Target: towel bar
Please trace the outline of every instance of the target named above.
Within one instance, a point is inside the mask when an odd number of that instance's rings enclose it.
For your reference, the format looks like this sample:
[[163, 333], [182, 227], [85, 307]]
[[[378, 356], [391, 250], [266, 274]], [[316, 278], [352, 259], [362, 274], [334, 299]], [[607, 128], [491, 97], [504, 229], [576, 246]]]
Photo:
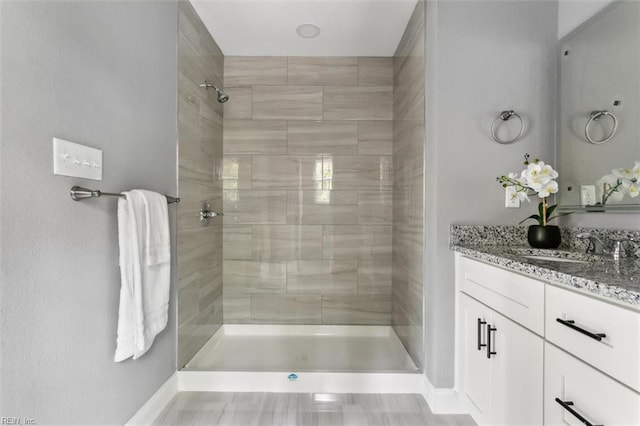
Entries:
[[[88, 198], [106, 196], [123, 197], [123, 194], [115, 193], [101, 192], [103, 191], [89, 189], [78, 186], [73, 186], [70, 191], [71, 198], [75, 201], [81, 201]], [[180, 198], [173, 197], [165, 195], [168, 204], [180, 203]]]

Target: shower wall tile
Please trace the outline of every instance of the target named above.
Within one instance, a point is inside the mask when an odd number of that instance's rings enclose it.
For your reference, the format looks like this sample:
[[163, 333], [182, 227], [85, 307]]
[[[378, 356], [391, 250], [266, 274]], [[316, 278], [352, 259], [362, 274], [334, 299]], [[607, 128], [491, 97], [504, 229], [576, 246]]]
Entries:
[[287, 85], [287, 57], [225, 57], [224, 77], [226, 85], [231, 86], [266, 85]]
[[225, 225], [223, 228], [223, 258], [227, 259], [248, 260], [252, 259], [252, 225]]
[[205, 80], [221, 86], [224, 69], [224, 59], [222, 53], [189, 3], [181, 1], [178, 6], [179, 14], [178, 58], [178, 146], [179, 150], [178, 171], [178, 188], [181, 203], [177, 205], [177, 225], [178, 329], [178, 367], [184, 366], [208, 339], [212, 336], [223, 321], [222, 242], [222, 221], [215, 221], [206, 229], [199, 224], [198, 214], [202, 200], [208, 200], [215, 210], [222, 210], [222, 159], [223, 145], [222, 122], [223, 107], [208, 91], [199, 87]]
[[364, 260], [387, 259], [391, 257], [391, 249], [392, 237], [390, 225], [338, 225], [328, 226], [324, 226], [323, 237], [323, 257], [326, 259], [360, 259]]
[[391, 302], [388, 296], [384, 295], [358, 295], [350, 296], [322, 296], [322, 318], [323, 324], [341, 324], [380, 325], [389, 324], [391, 317]]
[[287, 126], [286, 121], [267, 121], [245, 120], [225, 120], [224, 125], [224, 151], [225, 155], [232, 154], [286, 154]]
[[287, 191], [282, 190], [223, 190], [224, 208], [224, 224], [286, 224]]
[[222, 83], [220, 76], [214, 71], [210, 65], [212, 60], [202, 55], [211, 55], [199, 46], [192, 45], [189, 39], [182, 33], [178, 38], [178, 71], [188, 78], [198, 89], [199, 94], [203, 97], [207, 95], [206, 89], [197, 87], [206, 81], [217, 85]]
[[357, 294], [374, 294], [391, 295], [392, 271], [392, 264], [391, 259], [384, 259], [373, 261], [362, 260], [358, 261], [358, 283]]
[[294, 224], [318, 224], [322, 225], [331, 224], [357, 224], [358, 214], [358, 191], [307, 190], [305, 191], [288, 191], [287, 202], [287, 223]]
[[322, 296], [298, 295], [256, 294], [252, 296], [251, 309], [252, 315], [251, 319], [253, 323], [301, 324], [321, 324], [322, 320]]
[[287, 293], [324, 294], [355, 294], [357, 290], [358, 267], [356, 261], [305, 260], [287, 261]]
[[324, 120], [392, 120], [393, 94], [393, 88], [390, 84], [385, 86], [325, 86], [324, 91], [323, 114]]
[[423, 361], [422, 303], [423, 299], [423, 251], [424, 179], [423, 170], [425, 127], [424, 118], [424, 83], [425, 69], [424, 46], [424, 2], [418, 2], [393, 60], [394, 90], [393, 114], [394, 118], [393, 135], [394, 186], [393, 193], [393, 256], [392, 279], [392, 325], [417, 366], [421, 366]]
[[318, 120], [322, 119], [323, 92], [322, 87], [312, 86], [253, 86], [253, 118], [256, 120], [275, 119], [294, 120]]
[[392, 224], [392, 205], [393, 191], [358, 191], [358, 223], [363, 224]]
[[290, 57], [288, 60], [288, 84], [293, 85], [353, 85], [358, 84], [358, 59], [354, 57]]
[[288, 126], [288, 154], [303, 154], [354, 155], [358, 154], [358, 130], [356, 122], [327, 121], [302, 121], [298, 122], [291, 122]]
[[223, 260], [223, 279], [226, 287], [237, 292], [242, 292], [243, 294], [258, 293], [284, 293], [286, 289], [286, 262], [266, 261]]
[[227, 86], [224, 87], [224, 91], [228, 94], [232, 102], [226, 102], [223, 107], [224, 111], [224, 118], [227, 120], [243, 120], [252, 118], [252, 86]]
[[371, 57], [360, 57], [358, 64], [358, 85], [393, 85], [393, 58]]
[[[223, 189], [224, 233], [224, 301], [225, 321], [239, 323], [341, 323], [352, 320], [358, 323], [390, 324], [391, 290], [393, 188], [394, 183], [392, 101], [393, 85], [393, 60], [389, 58], [309, 58], [291, 57], [287, 58], [227, 58], [225, 73], [225, 86], [232, 99], [224, 105], [224, 160], [213, 175]], [[186, 77], [185, 84], [191, 91], [183, 102], [191, 102], [194, 110], [207, 95]], [[217, 121], [215, 112], [205, 111], [209, 122]], [[327, 298], [326, 317], [322, 317], [323, 297]], [[412, 204], [408, 202], [403, 212], [412, 212]], [[352, 297], [339, 306], [338, 301], [347, 296]], [[193, 134], [195, 141], [203, 135]]]
[[360, 155], [393, 155], [393, 121], [389, 120], [380, 120], [378, 121], [358, 121], [358, 147]]
[[331, 182], [331, 188], [336, 190], [347, 189], [372, 190], [391, 190], [393, 186], [392, 156], [334, 156], [324, 159], [331, 164], [324, 167], [331, 170], [331, 180], [326, 182]]
[[232, 291], [225, 288], [223, 296], [224, 322], [227, 323], [251, 323], [251, 294], [236, 294]]
[[314, 189], [322, 186], [322, 157], [306, 156], [253, 156], [252, 166], [252, 189]]
[[199, 114], [200, 102], [206, 101], [195, 82], [191, 81], [184, 73], [178, 72], [178, 107], [179, 111], [184, 113], [178, 115], [178, 125], [182, 127], [179, 131], [180, 140], [186, 138], [195, 140], [200, 137], [200, 133], [199, 122], [200, 118]]
[[253, 225], [251, 235], [251, 259], [269, 259], [273, 260], [282, 259], [322, 259], [322, 227], [311, 225]]
[[207, 94], [207, 101], [199, 103], [200, 109], [200, 118], [201, 132], [200, 136], [202, 141], [208, 141], [213, 142], [213, 147], [216, 153], [222, 153], [222, 144], [220, 144], [220, 135], [222, 131], [223, 113], [223, 105], [216, 101], [211, 99], [209, 94]]

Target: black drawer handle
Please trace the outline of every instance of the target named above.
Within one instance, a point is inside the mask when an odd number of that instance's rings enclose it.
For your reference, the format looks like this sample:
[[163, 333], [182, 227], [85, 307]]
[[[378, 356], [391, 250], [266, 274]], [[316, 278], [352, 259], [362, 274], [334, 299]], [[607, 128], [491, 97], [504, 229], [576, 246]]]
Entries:
[[492, 348], [491, 339], [491, 333], [497, 330], [498, 329], [491, 326], [492, 325], [487, 324], [487, 350], [486, 355], [487, 353], [487, 358], [491, 359], [491, 355], [496, 355], [497, 353], [496, 351], [492, 351], [491, 346]]
[[604, 426], [602, 425], [595, 425], [591, 423], [587, 420], [585, 418], [572, 408], [570, 407], [574, 405], [575, 404], [571, 401], [563, 401], [559, 398], [556, 397], [555, 400], [557, 403], [561, 405], [564, 409], [568, 411], [574, 416], [582, 423], [587, 426]]
[[592, 333], [586, 330], [575, 325], [575, 321], [571, 320], [564, 320], [557, 317], [556, 321], [591, 338], [600, 341], [607, 336], [603, 333]]
[[482, 326], [487, 323], [478, 317], [477, 322], [477, 350], [481, 350], [481, 348], [486, 346], [486, 344], [482, 342]]

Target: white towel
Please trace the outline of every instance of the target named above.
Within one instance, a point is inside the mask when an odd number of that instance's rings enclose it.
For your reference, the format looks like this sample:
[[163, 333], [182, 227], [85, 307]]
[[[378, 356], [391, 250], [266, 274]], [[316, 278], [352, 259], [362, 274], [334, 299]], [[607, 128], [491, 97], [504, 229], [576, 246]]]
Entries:
[[125, 197], [118, 200], [118, 221], [120, 256], [121, 284], [117, 344], [115, 359], [116, 363], [131, 357], [136, 360], [149, 349], [156, 335], [166, 327], [168, 318], [168, 308], [170, 285], [170, 243], [167, 201], [163, 195], [149, 191], [135, 190], [123, 193]]

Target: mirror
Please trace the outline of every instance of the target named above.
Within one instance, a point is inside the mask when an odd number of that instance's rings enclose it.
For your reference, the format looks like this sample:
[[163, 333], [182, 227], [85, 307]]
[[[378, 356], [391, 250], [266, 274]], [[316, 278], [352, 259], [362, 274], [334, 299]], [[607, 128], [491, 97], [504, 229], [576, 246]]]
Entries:
[[562, 210], [581, 211], [601, 211], [640, 210], [640, 196], [637, 196], [633, 172], [640, 173], [640, 163], [632, 170], [640, 160], [640, 2], [630, 0], [614, 3], [561, 40], [559, 46], [559, 91], [556, 151], [558, 167], [560, 174], [557, 201]]

